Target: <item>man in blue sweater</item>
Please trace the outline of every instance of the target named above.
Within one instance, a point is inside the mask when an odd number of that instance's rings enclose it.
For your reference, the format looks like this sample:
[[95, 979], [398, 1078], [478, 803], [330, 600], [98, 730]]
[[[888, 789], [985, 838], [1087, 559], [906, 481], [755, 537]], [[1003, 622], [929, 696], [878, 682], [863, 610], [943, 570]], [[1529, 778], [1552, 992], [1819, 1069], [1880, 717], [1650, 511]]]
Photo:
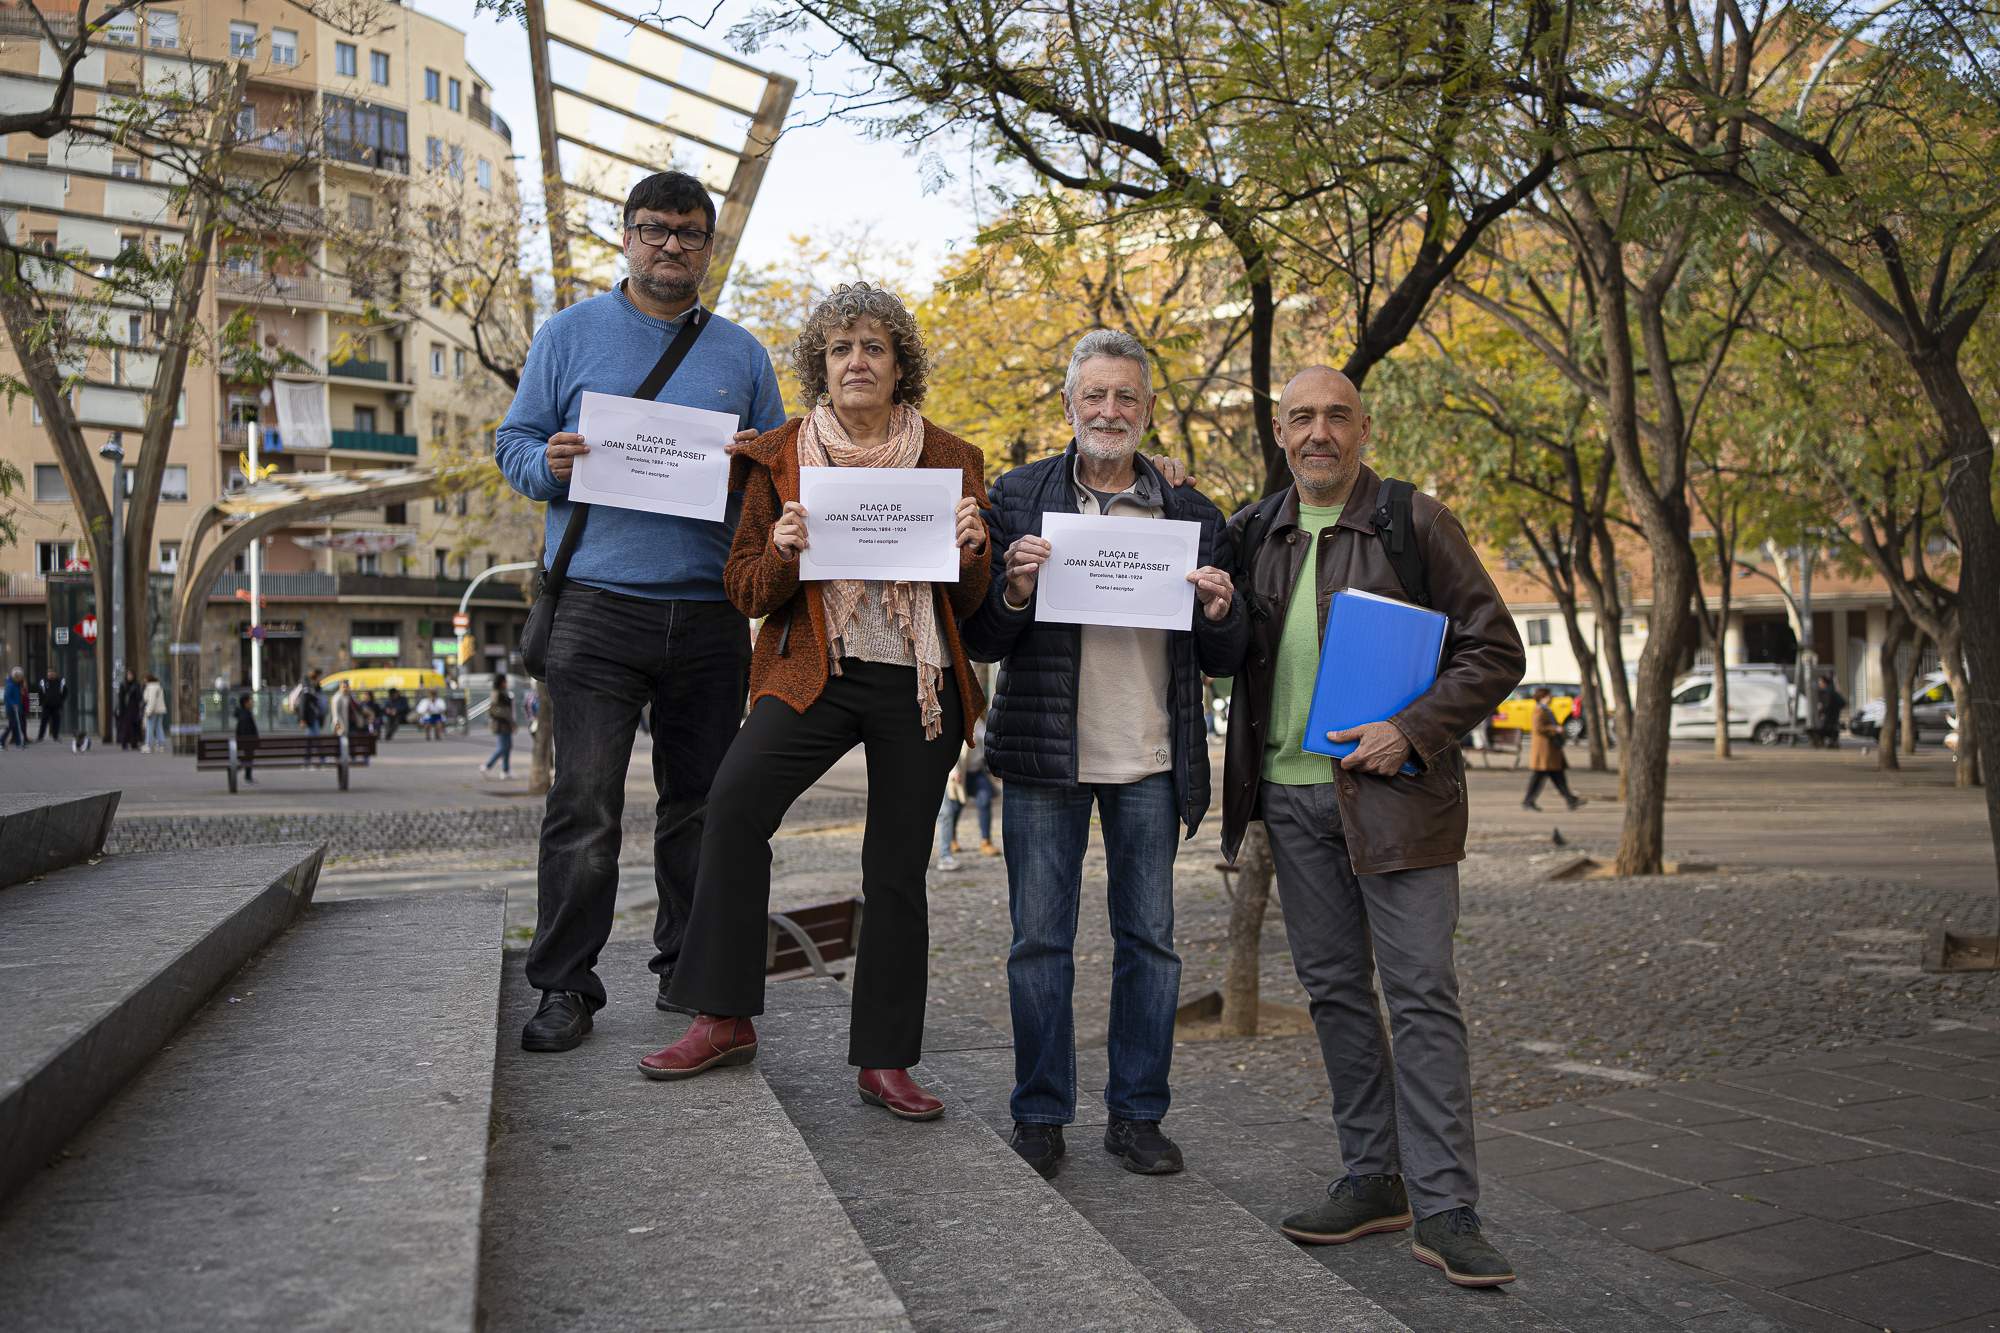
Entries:
[[[557, 715], [555, 776], [541, 834], [537, 927], [525, 970], [543, 1000], [522, 1034], [526, 1051], [564, 1051], [579, 1045], [607, 994], [593, 967], [610, 932], [616, 896], [626, 773], [639, 715], [650, 705], [656, 802], [654, 865], [659, 902], [653, 962], [662, 1009], [690, 908], [707, 793], [744, 711], [751, 644], [746, 620], [726, 599], [722, 577], [740, 506], [734, 495], [723, 523], [598, 505], [573, 553], [550, 633], [546, 684]], [[623, 245], [630, 275], [613, 290], [556, 313], [535, 336], [514, 402], [497, 435], [496, 461], [514, 488], [529, 499], [548, 502], [545, 550], [552, 555], [578, 509], [565, 499], [575, 459], [589, 449], [576, 430], [584, 391], [633, 395], [690, 316], [702, 330], [657, 400], [737, 415], [740, 443], [783, 423], [784, 407], [769, 355], [747, 330], [699, 308], [698, 294], [712, 251], [716, 207], [699, 182], [680, 172], [664, 172], [641, 180], [625, 202]]]

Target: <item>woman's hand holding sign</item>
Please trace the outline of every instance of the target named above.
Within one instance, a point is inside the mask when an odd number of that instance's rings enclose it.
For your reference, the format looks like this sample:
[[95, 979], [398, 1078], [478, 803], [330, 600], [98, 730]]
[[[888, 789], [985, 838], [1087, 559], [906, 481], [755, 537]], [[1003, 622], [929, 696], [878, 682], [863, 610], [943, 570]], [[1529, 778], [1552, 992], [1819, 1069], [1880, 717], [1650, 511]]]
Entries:
[[985, 550], [987, 536], [978, 501], [971, 496], [960, 498], [955, 510], [956, 524], [956, 546], [967, 548], [976, 556]]
[[795, 559], [808, 545], [806, 526], [807, 511], [803, 505], [797, 502], [789, 501], [784, 503], [782, 515], [772, 529], [771, 544], [782, 560], [789, 562]]

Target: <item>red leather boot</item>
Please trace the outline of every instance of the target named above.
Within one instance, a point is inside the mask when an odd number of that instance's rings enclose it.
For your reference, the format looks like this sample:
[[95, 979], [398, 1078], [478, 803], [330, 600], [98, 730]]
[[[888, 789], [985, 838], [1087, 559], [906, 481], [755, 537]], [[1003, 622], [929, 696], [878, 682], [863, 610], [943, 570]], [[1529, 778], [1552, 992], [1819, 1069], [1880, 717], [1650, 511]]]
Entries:
[[914, 1082], [905, 1069], [862, 1069], [858, 1078], [858, 1089], [861, 1099], [868, 1104], [882, 1107], [899, 1118], [922, 1121], [934, 1119], [942, 1115], [945, 1108], [941, 1101]]
[[699, 1014], [680, 1041], [639, 1061], [640, 1071], [650, 1079], [675, 1080], [693, 1076], [718, 1065], [738, 1065], [750, 1063], [756, 1055], [758, 1043], [752, 1022], [748, 1017], [719, 1017]]

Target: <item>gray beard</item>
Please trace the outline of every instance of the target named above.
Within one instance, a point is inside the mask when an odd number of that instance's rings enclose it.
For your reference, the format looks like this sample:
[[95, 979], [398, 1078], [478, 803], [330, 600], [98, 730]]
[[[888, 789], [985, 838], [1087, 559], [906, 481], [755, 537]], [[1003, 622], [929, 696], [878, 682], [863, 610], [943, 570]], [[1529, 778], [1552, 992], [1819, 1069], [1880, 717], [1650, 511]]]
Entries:
[[1129, 433], [1117, 444], [1109, 446], [1095, 443], [1086, 429], [1076, 428], [1075, 437], [1079, 452], [1094, 461], [1108, 463], [1122, 462], [1137, 452], [1133, 434]]

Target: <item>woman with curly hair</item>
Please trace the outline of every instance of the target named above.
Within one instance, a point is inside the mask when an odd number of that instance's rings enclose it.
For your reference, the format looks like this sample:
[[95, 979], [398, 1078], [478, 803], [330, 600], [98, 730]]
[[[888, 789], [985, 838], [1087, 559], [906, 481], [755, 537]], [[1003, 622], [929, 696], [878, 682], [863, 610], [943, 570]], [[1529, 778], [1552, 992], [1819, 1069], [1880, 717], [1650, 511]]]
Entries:
[[[862, 1099], [907, 1119], [934, 1119], [944, 1106], [907, 1075], [920, 1058], [927, 983], [928, 925], [926, 886], [930, 824], [949, 773], [984, 709], [984, 696], [959, 636], [958, 621], [980, 607], [989, 584], [982, 453], [919, 415], [929, 369], [922, 337], [903, 303], [887, 291], [859, 282], [839, 287], [814, 310], [793, 351], [796, 376], [814, 404], [807, 414], [735, 450], [732, 480], [744, 490], [743, 511], [724, 574], [730, 599], [746, 616], [764, 618], [751, 660], [751, 712], [723, 761], [708, 800], [694, 906], [667, 1001], [697, 1016], [681, 1041], [640, 1061], [649, 1078], [675, 1079], [754, 1058], [758, 1043], [751, 1018], [761, 1012], [772, 837], [792, 802], [858, 742], [866, 748], [869, 808], [861, 864], [866, 926], [859, 946], [849, 1045]], [[800, 581], [798, 559], [808, 544], [811, 516], [798, 501], [801, 466], [950, 468], [962, 473], [962, 496], [955, 510], [960, 577], [950, 584], [897, 581]]]

